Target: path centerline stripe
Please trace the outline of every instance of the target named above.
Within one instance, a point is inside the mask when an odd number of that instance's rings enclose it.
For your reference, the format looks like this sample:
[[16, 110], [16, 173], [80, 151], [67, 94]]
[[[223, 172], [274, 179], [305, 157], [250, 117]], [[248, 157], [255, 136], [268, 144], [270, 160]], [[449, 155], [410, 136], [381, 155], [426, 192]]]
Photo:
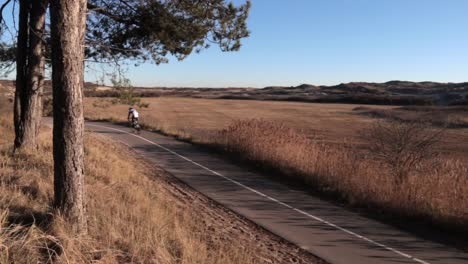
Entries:
[[230, 178], [219, 173], [174, 151], [159, 144], [143, 137], [123, 130], [105, 126], [92, 124], [87, 124], [90, 126], [99, 127], [121, 132], [135, 137], [158, 147], [168, 152], [193, 164], [213, 174], [231, 182], [260, 196], [301, 214], [317, 221], [341, 231], [355, 237], [374, 245], [392, 252], [396, 254], [412, 260], [419, 263], [424, 264], [430, 264], [430, 263], [417, 258], [398, 250], [375, 241], [371, 239], [344, 228], [297, 208], [276, 199], [259, 191]]

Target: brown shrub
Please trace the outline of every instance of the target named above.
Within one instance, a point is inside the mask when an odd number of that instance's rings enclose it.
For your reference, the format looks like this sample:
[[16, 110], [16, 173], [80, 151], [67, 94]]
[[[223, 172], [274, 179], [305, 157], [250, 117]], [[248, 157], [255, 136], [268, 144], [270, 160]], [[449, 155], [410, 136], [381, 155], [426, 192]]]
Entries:
[[407, 178], [411, 171], [421, 167], [422, 163], [435, 157], [438, 153], [436, 147], [440, 142], [444, 130], [431, 128], [428, 124], [421, 122], [409, 122], [403, 123], [396, 121], [386, 121], [380, 120], [373, 123], [370, 129], [361, 132], [368, 143], [368, 149], [378, 160], [382, 166], [388, 166], [398, 185], [407, 181]]

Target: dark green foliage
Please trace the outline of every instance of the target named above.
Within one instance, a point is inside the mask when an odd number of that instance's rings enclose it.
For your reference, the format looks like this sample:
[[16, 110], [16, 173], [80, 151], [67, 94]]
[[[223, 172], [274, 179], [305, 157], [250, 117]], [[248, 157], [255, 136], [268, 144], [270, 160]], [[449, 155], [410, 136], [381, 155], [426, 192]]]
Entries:
[[[87, 20], [86, 47], [86, 57], [94, 61], [117, 63], [125, 59], [135, 60], [141, 62], [150, 60], [158, 64], [168, 62], [167, 56], [172, 55], [181, 61], [193, 52], [198, 52], [213, 45], [219, 46], [222, 51], [236, 51], [240, 49], [242, 39], [248, 37], [247, 19], [251, 4], [248, 0], [243, 5], [237, 6], [224, 0], [170, 0], [88, 0], [88, 7], [89, 11]], [[4, 69], [15, 61], [15, 43], [6, 44], [0, 43], [0, 70]], [[45, 34], [44, 39], [46, 43], [45, 54], [46, 58], [50, 58], [50, 34]], [[6, 26], [2, 25], [0, 31]]]
[[11, 72], [13, 72], [15, 68], [14, 69], [15, 64], [14, 63], [16, 55], [16, 48], [6, 44], [0, 42], [0, 78], [8, 76]]
[[142, 61], [151, 60], [158, 64], [168, 61], [167, 54], [182, 60], [194, 51], [198, 52], [212, 44], [216, 44], [224, 51], [238, 51], [241, 45], [241, 39], [249, 36], [246, 23], [250, 6], [250, 0], [238, 7], [223, 0], [208, 0], [204, 1], [190, 0], [167, 1], [159, 0], [147, 0], [143, 1], [137, 0], [116, 1], [106, 0], [90, 0], [88, 6], [92, 11], [88, 18], [87, 42], [89, 43], [87, 50], [87, 56], [100, 60], [112, 59], [116, 60], [128, 58]]

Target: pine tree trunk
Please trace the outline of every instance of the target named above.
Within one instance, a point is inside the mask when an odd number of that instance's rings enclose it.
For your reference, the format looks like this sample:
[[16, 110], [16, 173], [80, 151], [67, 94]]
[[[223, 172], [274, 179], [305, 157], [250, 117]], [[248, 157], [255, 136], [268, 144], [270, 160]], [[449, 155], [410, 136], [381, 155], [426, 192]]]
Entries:
[[33, 1], [21, 0], [20, 5], [17, 59], [17, 73], [14, 112], [15, 134], [15, 149], [21, 149], [28, 148], [35, 149], [38, 144], [37, 135], [38, 137], [42, 114], [42, 99], [44, 72], [44, 58], [43, 54], [44, 44], [42, 40], [45, 22], [46, 11], [48, 0], [37, 0]]
[[22, 128], [18, 136], [20, 145], [16, 147], [27, 148], [37, 148], [38, 142], [38, 138], [42, 115], [42, 98], [44, 78], [45, 68], [44, 57], [43, 53], [44, 49], [43, 35], [45, 24], [46, 11], [48, 0], [36, 0], [32, 2], [32, 7], [30, 11], [29, 32], [28, 63], [25, 84], [26, 86], [21, 96], [24, 97], [22, 106], [21, 121]]
[[30, 6], [27, 0], [19, 0], [19, 20], [17, 41], [16, 64], [16, 86], [14, 104], [14, 116], [15, 138], [15, 148], [21, 147], [22, 143], [22, 139], [21, 135], [23, 130], [22, 120], [21, 116], [23, 111], [22, 110], [24, 106], [24, 96], [26, 88], [26, 79], [28, 64], [27, 60], [28, 56], [27, 52], [28, 48], [29, 28], [28, 29]]
[[53, 142], [55, 206], [70, 224], [75, 232], [81, 233], [86, 232], [85, 198], [84, 189], [84, 158], [83, 141], [84, 125], [82, 100], [83, 92], [83, 79], [84, 40], [87, 0], [51, 0], [52, 57], [53, 101], [54, 113]]

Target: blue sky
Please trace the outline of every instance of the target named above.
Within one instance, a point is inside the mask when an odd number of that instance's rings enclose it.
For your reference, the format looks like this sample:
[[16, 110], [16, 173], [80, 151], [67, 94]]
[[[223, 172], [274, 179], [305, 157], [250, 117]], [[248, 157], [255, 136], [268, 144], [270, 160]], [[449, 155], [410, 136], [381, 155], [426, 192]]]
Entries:
[[[128, 76], [134, 85], [155, 86], [192, 86], [203, 87], [240, 86], [261, 87], [271, 85], [298, 85], [302, 83], [323, 84], [327, 85], [353, 81], [366, 81], [379, 82], [395, 80], [456, 82], [467, 81], [468, 69], [468, 1], [464, 0], [291, 0], [252, 0], [252, 8], [249, 20], [250, 38], [244, 40], [241, 51], [233, 53], [223, 53], [215, 46], [198, 54], [194, 54], [182, 62], [175, 60], [163, 65], [146, 64], [128, 69]], [[91, 82], [96, 74], [89, 70], [85, 78]]]
[[297, 85], [302, 83], [325, 84], [334, 84], [353, 81], [370, 81], [381, 82], [390, 80], [435, 81], [450, 82], [467, 81], [468, 72], [468, 0], [288, 0], [253, 0], [249, 24], [251, 31], [251, 37], [245, 40], [241, 51], [236, 53], [222, 53], [216, 46], [199, 54], [194, 54], [183, 62], [173, 61], [169, 64], [157, 66], [149, 64], [130, 69], [129, 74], [134, 84], [143, 85], [182, 86], [248, 86], [261, 87], [271, 85]]

